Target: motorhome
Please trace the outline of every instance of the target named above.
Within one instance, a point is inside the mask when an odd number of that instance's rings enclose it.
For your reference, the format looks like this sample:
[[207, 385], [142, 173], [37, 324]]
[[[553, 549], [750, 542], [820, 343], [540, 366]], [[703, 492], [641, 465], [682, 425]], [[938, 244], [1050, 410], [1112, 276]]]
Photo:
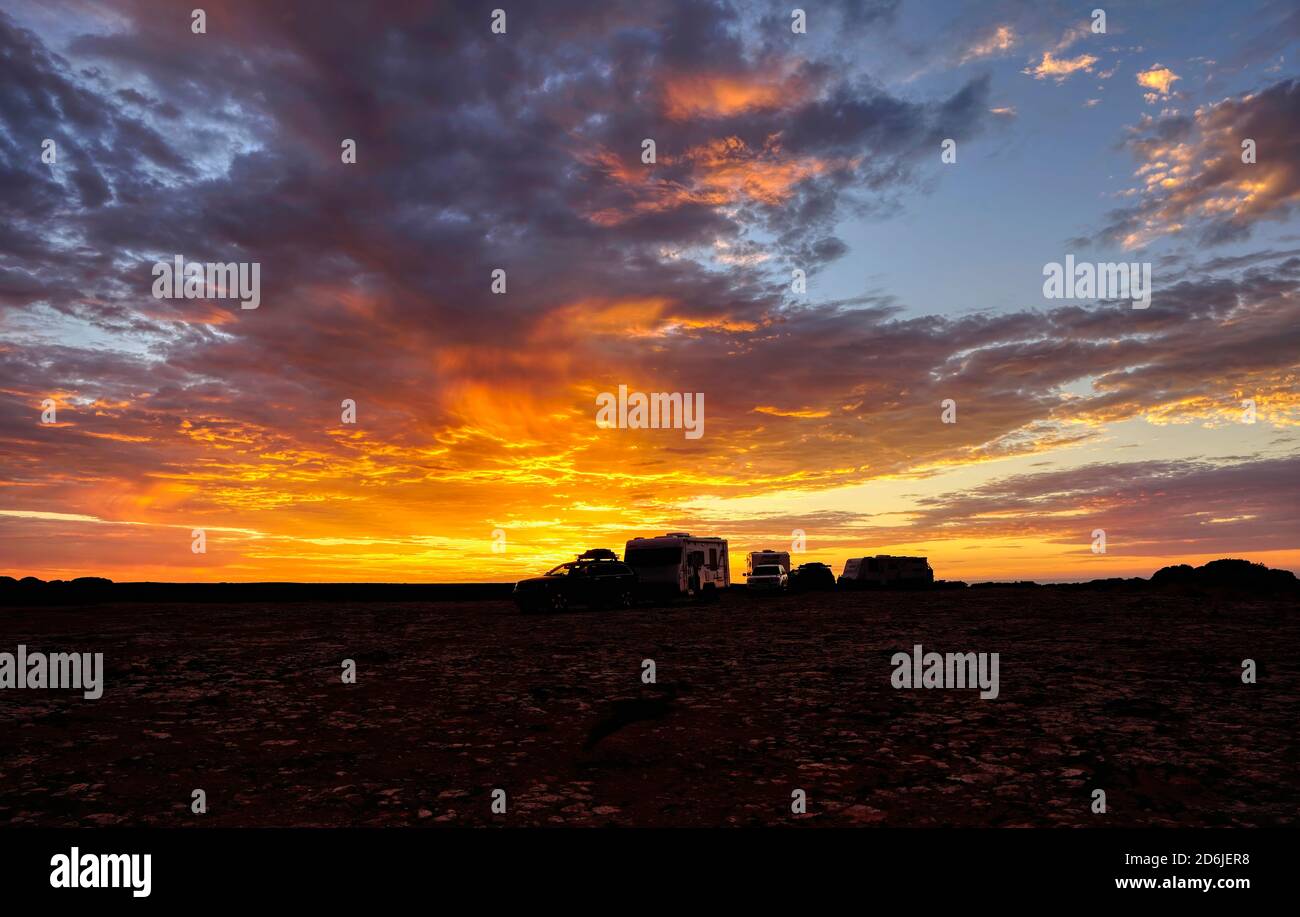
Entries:
[[790, 551], [773, 551], [769, 549], [751, 552], [747, 555], [745, 577], [752, 576], [755, 566], [779, 564], [787, 575], [791, 572]]
[[934, 579], [933, 572], [926, 557], [878, 555], [872, 557], [849, 558], [837, 583], [842, 587], [855, 588], [887, 587], [912, 588], [932, 586]]
[[707, 599], [717, 598], [730, 584], [728, 542], [721, 537], [699, 536], [678, 532], [652, 537], [631, 539], [626, 544], [624, 562], [636, 571], [643, 594], [664, 597], [686, 596]]

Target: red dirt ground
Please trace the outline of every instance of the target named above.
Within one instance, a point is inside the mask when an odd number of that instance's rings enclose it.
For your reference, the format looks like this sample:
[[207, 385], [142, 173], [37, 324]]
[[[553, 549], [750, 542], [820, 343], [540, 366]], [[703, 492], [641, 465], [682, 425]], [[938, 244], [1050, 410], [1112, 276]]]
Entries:
[[[0, 825], [929, 825], [1295, 825], [1299, 808], [1300, 612], [1294, 602], [1009, 589], [924, 593], [838, 593], [764, 599], [730, 594], [720, 605], [522, 617], [505, 602], [285, 605], [110, 605], [78, 608], [0, 609], [0, 650], [104, 652], [106, 676], [102, 700], [83, 700], [79, 692], [0, 690]], [[894, 690], [890, 657], [916, 643], [935, 651], [1000, 653], [1000, 697], [983, 701], [971, 690]], [[1092, 788], [1107, 791], [1108, 814], [1090, 813]], [[358, 684], [340, 683], [342, 659], [357, 660]], [[209, 812], [190, 813], [191, 789], [206, 790]], [[490, 813], [494, 787], [507, 790], [508, 814]], [[790, 814], [794, 788], [807, 791], [808, 815]], [[658, 685], [641, 685], [641, 661], [655, 659]], [[1258, 662], [1258, 684], [1241, 683], [1241, 660]], [[609, 734], [587, 746], [597, 723]]]

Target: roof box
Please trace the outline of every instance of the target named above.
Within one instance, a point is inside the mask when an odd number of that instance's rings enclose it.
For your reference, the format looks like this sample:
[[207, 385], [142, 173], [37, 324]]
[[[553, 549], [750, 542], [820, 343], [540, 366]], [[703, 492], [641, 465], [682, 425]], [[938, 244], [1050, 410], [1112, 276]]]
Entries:
[[617, 555], [613, 550], [607, 549], [590, 549], [579, 555], [577, 560], [617, 560]]

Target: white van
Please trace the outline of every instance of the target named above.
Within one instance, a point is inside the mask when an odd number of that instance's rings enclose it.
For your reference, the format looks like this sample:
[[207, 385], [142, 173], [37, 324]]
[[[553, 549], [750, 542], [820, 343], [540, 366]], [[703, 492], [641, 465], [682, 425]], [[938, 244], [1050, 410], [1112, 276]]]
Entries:
[[730, 586], [728, 542], [721, 537], [693, 536], [688, 533], [669, 533], [662, 536], [630, 539], [625, 545], [624, 563], [637, 572], [641, 591], [648, 596], [671, 597], [685, 596], [712, 599], [719, 597], [721, 592]]
[[766, 565], [779, 565], [787, 575], [791, 572], [791, 566], [790, 551], [773, 551], [765, 548], [764, 550], [750, 552], [747, 556], [745, 577], [751, 576], [757, 566]]

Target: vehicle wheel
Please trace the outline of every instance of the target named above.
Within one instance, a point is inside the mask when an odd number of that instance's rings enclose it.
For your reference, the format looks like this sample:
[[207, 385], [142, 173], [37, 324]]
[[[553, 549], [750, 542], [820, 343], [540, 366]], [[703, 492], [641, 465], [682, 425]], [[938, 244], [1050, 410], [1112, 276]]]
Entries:
[[562, 593], [558, 592], [550, 597], [550, 607], [553, 612], [565, 612], [568, 608], [568, 602], [567, 597]]
[[630, 609], [634, 603], [634, 597], [631, 590], [624, 590], [617, 595], [614, 607], [621, 609]]

